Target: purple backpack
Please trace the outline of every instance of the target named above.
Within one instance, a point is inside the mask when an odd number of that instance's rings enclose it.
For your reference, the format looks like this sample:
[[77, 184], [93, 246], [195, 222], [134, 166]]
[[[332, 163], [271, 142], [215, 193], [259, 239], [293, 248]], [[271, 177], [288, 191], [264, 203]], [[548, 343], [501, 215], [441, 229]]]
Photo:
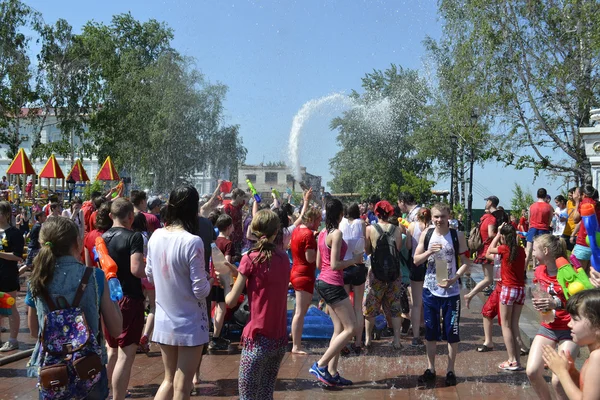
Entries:
[[63, 301], [67, 306], [59, 309], [45, 290], [42, 294], [50, 312], [45, 316], [43, 328], [39, 338], [40, 366], [38, 382], [41, 398], [50, 400], [67, 399], [81, 399], [86, 397], [96, 383], [100, 380], [103, 367], [101, 358], [102, 352], [97, 339], [88, 325], [84, 314], [79, 304], [94, 268], [87, 267], [79, 285], [72, 306], [62, 296], [57, 299], [59, 304]]

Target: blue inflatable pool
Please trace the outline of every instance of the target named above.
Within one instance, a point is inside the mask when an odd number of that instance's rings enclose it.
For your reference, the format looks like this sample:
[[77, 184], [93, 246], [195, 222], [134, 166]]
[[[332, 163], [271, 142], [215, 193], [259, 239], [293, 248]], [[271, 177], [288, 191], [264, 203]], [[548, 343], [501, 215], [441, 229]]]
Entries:
[[[302, 338], [302, 340], [314, 340], [331, 339], [334, 329], [332, 320], [326, 313], [313, 306], [310, 306], [305, 317]], [[288, 334], [291, 330], [291, 323], [294, 312], [293, 310], [288, 310], [287, 315], [287, 324]]]

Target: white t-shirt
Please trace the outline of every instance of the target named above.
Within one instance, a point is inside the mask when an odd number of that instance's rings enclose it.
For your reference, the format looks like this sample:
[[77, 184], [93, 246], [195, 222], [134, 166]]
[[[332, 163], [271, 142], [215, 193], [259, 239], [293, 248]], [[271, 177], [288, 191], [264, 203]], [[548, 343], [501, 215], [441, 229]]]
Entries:
[[197, 346], [207, 343], [209, 339], [209, 327], [206, 298], [210, 293], [211, 288], [205, 268], [204, 253], [204, 245], [202, 239], [185, 231], [170, 231], [165, 228], [155, 230], [148, 243], [148, 250], [147, 261], [145, 270], [148, 280], [155, 285], [156, 293], [156, 302], [155, 325], [152, 340], [163, 344], [175, 346]]
[[[460, 288], [458, 280], [451, 286], [448, 288], [443, 288], [438, 286], [436, 276], [436, 264], [435, 259], [439, 257], [444, 258], [447, 264], [448, 272], [448, 279], [453, 278], [456, 274], [457, 268], [456, 263], [456, 259], [450, 231], [444, 236], [439, 235], [434, 230], [429, 243], [428, 249], [435, 243], [442, 243], [442, 249], [438, 252], [431, 255], [427, 261], [427, 268], [423, 286], [428, 289], [433, 295], [440, 297], [452, 297], [460, 294]], [[421, 235], [426, 234], [427, 230], [424, 230]]]
[[349, 222], [347, 218], [343, 218], [339, 225], [339, 229], [342, 233], [343, 239], [346, 243], [348, 247], [348, 249], [345, 254], [344, 259], [345, 261], [353, 258], [356, 245], [360, 238], [364, 238], [365, 234], [363, 228], [363, 221], [359, 218], [353, 220], [351, 224]]

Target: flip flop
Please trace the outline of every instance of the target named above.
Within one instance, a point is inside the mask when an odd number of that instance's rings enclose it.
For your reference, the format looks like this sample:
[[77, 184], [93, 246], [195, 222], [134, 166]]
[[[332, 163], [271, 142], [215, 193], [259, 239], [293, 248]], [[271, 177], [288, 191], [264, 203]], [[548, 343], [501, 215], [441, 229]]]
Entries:
[[520, 354], [521, 356], [525, 356], [529, 354], [529, 349], [520, 349]]
[[488, 347], [487, 345], [483, 345], [477, 348], [478, 353], [479, 352], [488, 352], [493, 351], [493, 347]]

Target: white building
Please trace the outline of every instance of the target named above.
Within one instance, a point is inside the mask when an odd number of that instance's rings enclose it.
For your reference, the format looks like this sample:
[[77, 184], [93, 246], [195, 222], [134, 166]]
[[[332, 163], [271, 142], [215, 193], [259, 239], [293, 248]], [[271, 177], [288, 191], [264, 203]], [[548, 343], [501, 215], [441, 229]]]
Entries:
[[[34, 127], [25, 118], [21, 121], [25, 122], [19, 129], [21, 141], [20, 148], [23, 148], [29, 158], [36, 173], [40, 172], [47, 161], [47, 158], [33, 160], [31, 157], [31, 150], [35, 136]], [[61, 140], [63, 139], [60, 129], [57, 126], [57, 119], [53, 110], [47, 116], [41, 128], [37, 127], [41, 135], [41, 143], [49, 143]], [[74, 155], [75, 159], [81, 158], [83, 166], [91, 180], [94, 181], [100, 167], [97, 156], [82, 158], [80, 152], [76, 151]], [[0, 146], [0, 175], [5, 175], [13, 159], [7, 156], [8, 146], [4, 144]], [[71, 156], [65, 157], [56, 154], [56, 158], [66, 178], [72, 167]], [[76, 150], [81, 142], [76, 136], [72, 140]], [[23, 109], [23, 113], [27, 113], [27, 109]], [[43, 185], [47, 184], [44, 179]]]
[[[291, 168], [287, 166], [266, 166], [261, 164], [257, 165], [242, 165], [238, 171], [238, 185], [243, 188], [247, 178], [250, 180], [258, 193], [270, 193], [272, 188], [283, 194], [289, 187], [292, 191], [298, 192], [302, 190], [298, 182], [294, 178], [293, 172]], [[306, 172], [306, 167], [301, 167], [301, 172], [304, 182], [313, 188], [313, 193], [319, 193], [321, 189], [321, 177], [312, 175]]]

